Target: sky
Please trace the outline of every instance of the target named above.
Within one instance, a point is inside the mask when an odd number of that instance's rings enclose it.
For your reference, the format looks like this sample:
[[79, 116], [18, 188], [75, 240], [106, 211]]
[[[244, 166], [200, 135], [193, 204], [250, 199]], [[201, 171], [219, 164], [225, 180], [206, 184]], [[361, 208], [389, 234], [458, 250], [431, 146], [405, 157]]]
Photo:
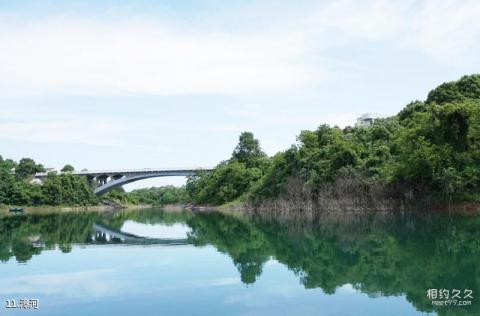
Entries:
[[[230, 157], [242, 131], [251, 131], [260, 141], [263, 149], [270, 155], [290, 147], [301, 130], [317, 128], [321, 124], [344, 126], [353, 125], [357, 117], [366, 112], [394, 115], [412, 100], [424, 100], [431, 89], [444, 82], [459, 79], [464, 74], [480, 73], [480, 1], [440, 0], [412, 1], [366, 0], [310, 1], [306, 0], [224, 1], [209, 0], [189, 1], [94, 1], [0, 0], [0, 155], [17, 160], [28, 156], [47, 166], [60, 168], [68, 163], [79, 169], [147, 168], [170, 167], [210, 167]], [[127, 189], [156, 185], [184, 183], [185, 178], [165, 178], [140, 181], [127, 185]]]

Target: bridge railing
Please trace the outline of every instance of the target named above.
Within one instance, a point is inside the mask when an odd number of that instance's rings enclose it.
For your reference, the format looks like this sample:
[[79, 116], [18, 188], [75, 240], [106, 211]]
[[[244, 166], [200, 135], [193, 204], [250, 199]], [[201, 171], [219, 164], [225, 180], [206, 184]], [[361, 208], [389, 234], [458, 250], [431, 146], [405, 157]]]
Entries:
[[[131, 169], [122, 169], [100, 170], [87, 170], [83, 171], [63, 172], [56, 172], [57, 174], [69, 174], [91, 176], [103, 175], [124, 174], [122, 175], [133, 174], [158, 173], [167, 172], [186, 172], [207, 171], [211, 171], [215, 168], [190, 167], [186, 168], [153, 168]], [[35, 174], [35, 177], [39, 178], [48, 176], [49, 172], [41, 172]]]

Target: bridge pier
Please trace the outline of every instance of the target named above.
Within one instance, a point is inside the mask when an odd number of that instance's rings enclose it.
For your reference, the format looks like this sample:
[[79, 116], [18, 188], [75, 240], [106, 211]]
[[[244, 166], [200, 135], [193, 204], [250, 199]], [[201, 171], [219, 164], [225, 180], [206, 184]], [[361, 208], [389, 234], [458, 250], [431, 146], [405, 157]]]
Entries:
[[97, 177], [97, 187], [99, 187], [105, 185], [108, 181], [109, 176], [107, 175], [101, 175]]
[[87, 176], [87, 182], [90, 188], [94, 188], [94, 184], [96, 184], [96, 177], [92, 176]]

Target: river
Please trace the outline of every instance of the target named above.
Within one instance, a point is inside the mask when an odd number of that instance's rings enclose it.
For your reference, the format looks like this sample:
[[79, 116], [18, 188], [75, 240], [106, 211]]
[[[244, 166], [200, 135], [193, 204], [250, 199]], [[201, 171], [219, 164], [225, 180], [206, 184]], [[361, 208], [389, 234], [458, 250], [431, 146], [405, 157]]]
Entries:
[[305, 219], [256, 217], [216, 212], [164, 211], [159, 208], [139, 211], [56, 213], [3, 216], [0, 220], [0, 282], [1, 315], [302, 315], [479, 315], [480, 275], [480, 217], [442, 214], [337, 214]]

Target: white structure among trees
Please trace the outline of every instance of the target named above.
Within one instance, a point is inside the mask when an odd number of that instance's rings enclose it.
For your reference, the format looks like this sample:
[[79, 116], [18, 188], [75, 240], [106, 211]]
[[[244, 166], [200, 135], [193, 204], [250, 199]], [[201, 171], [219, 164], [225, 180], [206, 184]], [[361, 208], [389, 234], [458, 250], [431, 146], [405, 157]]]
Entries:
[[372, 125], [376, 119], [381, 118], [381, 115], [376, 113], [366, 113], [357, 118], [357, 121], [355, 125], [357, 127], [368, 127]]

